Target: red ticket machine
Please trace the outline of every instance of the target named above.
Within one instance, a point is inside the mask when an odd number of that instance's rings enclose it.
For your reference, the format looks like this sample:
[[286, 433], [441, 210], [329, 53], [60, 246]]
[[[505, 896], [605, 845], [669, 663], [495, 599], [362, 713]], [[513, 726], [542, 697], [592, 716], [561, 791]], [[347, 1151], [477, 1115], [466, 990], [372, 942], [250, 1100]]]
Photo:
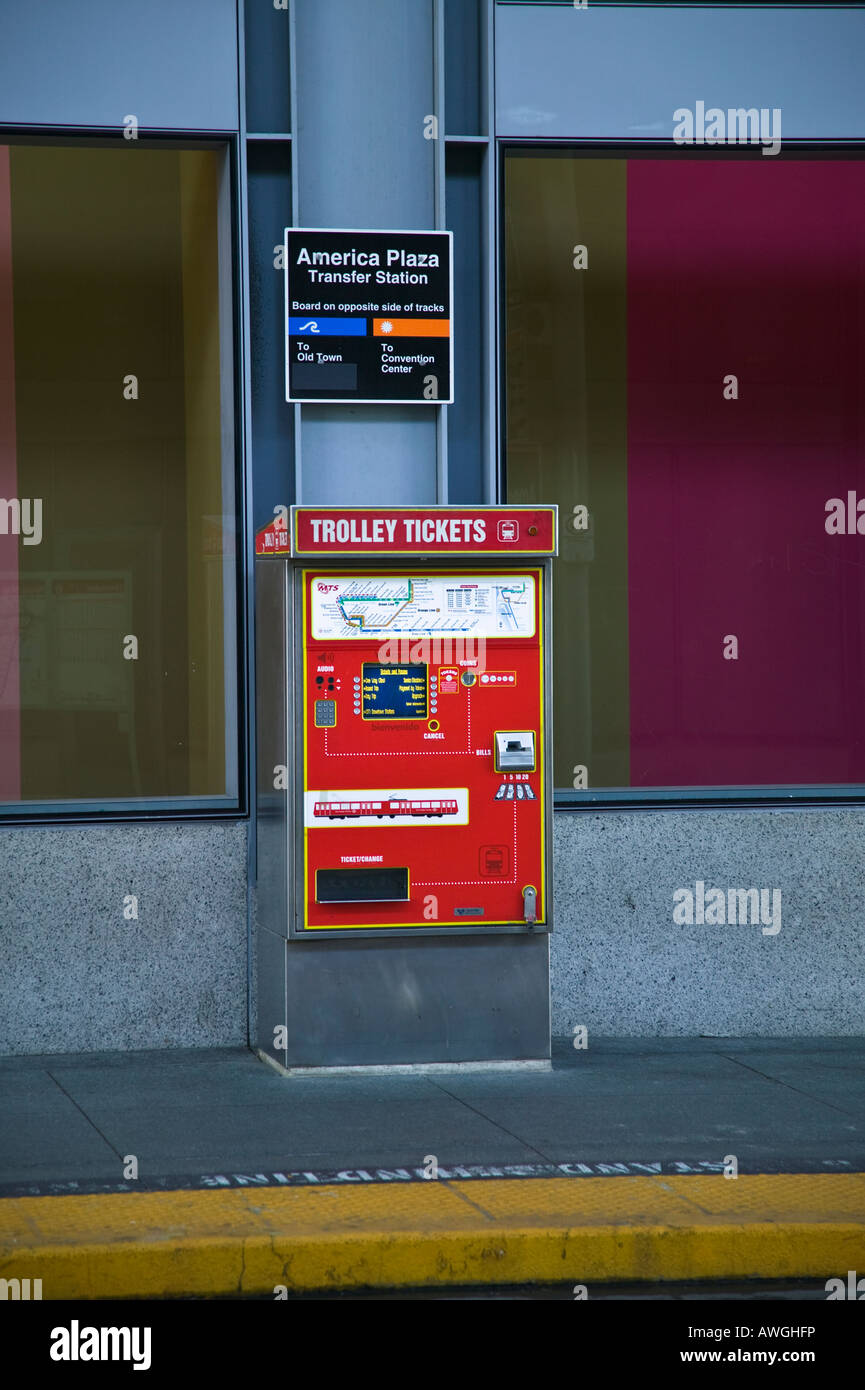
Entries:
[[[268, 569], [283, 559], [286, 628], [286, 830], [284, 925], [289, 957], [304, 942], [387, 938], [541, 936], [551, 927], [551, 854], [550, 567], [557, 546], [555, 507], [351, 508], [300, 506], [257, 536], [257, 552]], [[268, 754], [258, 777], [271, 779]]]

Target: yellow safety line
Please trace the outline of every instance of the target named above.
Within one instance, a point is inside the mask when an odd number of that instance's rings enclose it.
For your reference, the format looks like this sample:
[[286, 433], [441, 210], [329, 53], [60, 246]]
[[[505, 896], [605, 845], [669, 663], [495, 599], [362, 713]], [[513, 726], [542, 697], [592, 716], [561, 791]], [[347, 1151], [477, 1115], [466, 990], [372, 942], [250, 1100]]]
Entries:
[[830, 1277], [865, 1268], [865, 1174], [680, 1176], [362, 1183], [336, 1186], [11, 1198], [0, 1200], [0, 1278], [42, 1279], [42, 1299], [254, 1294], [346, 1289], [573, 1281], [588, 1286], [602, 1281], [813, 1277], [819, 1287]]

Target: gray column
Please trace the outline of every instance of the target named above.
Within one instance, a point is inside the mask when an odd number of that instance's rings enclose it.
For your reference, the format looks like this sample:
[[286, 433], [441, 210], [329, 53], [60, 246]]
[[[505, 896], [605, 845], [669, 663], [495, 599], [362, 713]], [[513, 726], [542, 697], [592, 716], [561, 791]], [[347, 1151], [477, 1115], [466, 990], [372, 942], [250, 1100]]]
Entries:
[[[295, 226], [373, 229], [419, 229], [435, 227], [437, 140], [425, 138], [425, 118], [435, 114], [434, 0], [295, 0], [293, 18], [293, 154]], [[394, 503], [436, 502], [437, 415], [444, 407], [420, 404], [408, 406], [297, 406], [298, 501], [348, 504], [389, 500]]]

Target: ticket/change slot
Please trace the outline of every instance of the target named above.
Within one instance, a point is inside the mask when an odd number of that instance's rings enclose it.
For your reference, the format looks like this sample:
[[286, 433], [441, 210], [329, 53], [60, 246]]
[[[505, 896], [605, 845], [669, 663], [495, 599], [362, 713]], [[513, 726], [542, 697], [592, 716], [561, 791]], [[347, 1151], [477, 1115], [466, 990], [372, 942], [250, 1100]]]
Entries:
[[534, 731], [496, 731], [495, 736], [495, 768], [496, 772], [517, 771], [535, 771], [535, 736]]
[[409, 877], [408, 868], [376, 868], [318, 869], [315, 876], [316, 902], [323, 903], [405, 902], [409, 900]]

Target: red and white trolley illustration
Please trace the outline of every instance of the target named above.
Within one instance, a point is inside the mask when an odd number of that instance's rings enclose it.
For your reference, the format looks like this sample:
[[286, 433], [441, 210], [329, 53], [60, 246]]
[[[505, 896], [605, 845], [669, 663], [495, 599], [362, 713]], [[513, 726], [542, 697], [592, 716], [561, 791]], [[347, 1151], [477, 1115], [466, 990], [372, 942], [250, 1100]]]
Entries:
[[314, 803], [314, 816], [318, 818], [337, 819], [373, 816], [380, 818], [402, 816], [437, 818], [456, 815], [458, 811], [458, 801], [446, 799], [413, 800], [398, 798], [389, 798], [384, 800], [320, 801]]

